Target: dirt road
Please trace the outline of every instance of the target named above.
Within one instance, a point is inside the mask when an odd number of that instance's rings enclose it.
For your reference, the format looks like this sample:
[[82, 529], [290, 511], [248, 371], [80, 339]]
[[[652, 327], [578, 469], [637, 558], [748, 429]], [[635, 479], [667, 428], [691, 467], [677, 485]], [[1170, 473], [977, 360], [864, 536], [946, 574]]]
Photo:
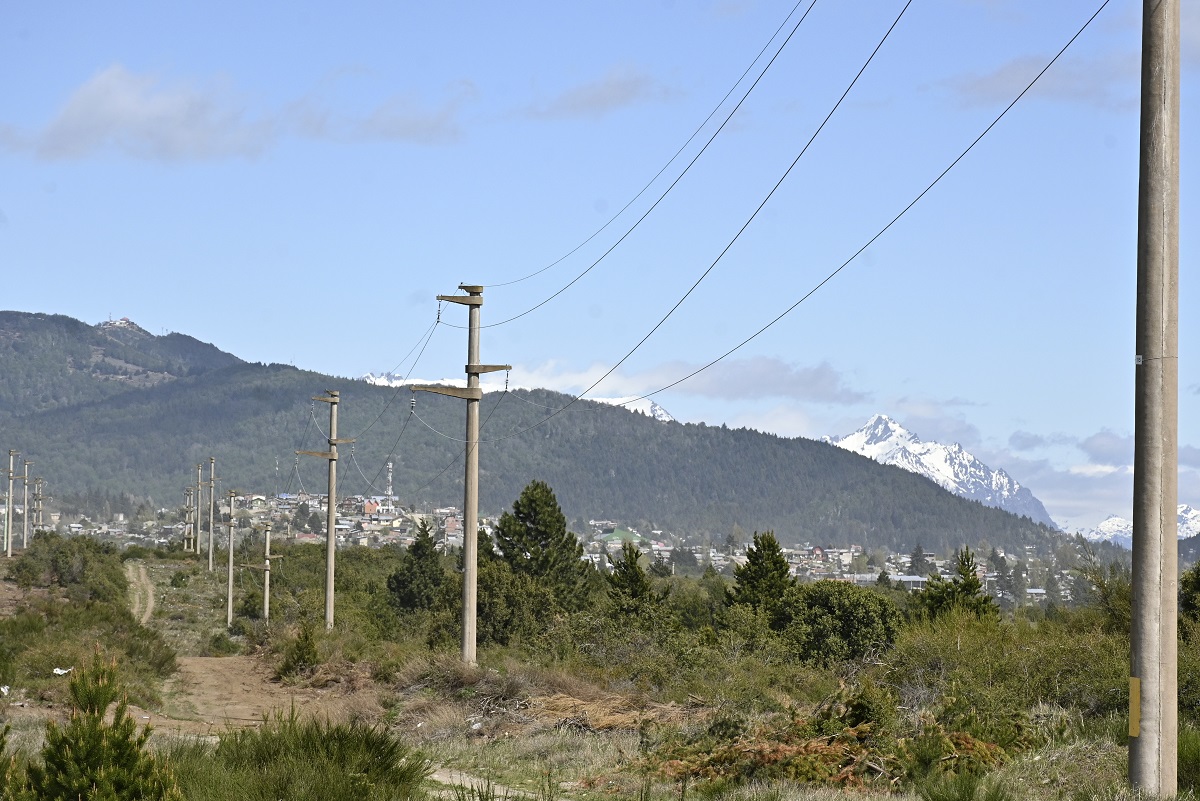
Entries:
[[125, 569], [130, 588], [132, 612], [142, 625], [147, 625], [151, 619], [155, 608], [155, 591], [154, 584], [150, 579], [144, 563], [125, 562]]

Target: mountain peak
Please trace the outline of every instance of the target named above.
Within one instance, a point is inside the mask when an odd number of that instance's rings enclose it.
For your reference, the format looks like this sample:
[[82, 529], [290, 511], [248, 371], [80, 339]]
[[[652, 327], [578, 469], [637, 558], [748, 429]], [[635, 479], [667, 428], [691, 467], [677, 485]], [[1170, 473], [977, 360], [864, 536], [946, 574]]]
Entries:
[[[1110, 515], [1092, 530], [1080, 532], [1087, 540], [1095, 542], [1104, 541], [1132, 550], [1133, 530], [1132, 522], [1118, 515]], [[1200, 536], [1200, 511], [1186, 504], [1180, 504], [1177, 511], [1177, 538], [1181, 540], [1193, 537]]]
[[1023, 516], [1057, 529], [1041, 502], [1002, 470], [992, 470], [956, 443], [948, 445], [924, 441], [885, 414], [876, 414], [860, 429], [843, 437], [824, 437], [824, 441], [883, 463], [900, 467], [927, 477], [952, 493]]

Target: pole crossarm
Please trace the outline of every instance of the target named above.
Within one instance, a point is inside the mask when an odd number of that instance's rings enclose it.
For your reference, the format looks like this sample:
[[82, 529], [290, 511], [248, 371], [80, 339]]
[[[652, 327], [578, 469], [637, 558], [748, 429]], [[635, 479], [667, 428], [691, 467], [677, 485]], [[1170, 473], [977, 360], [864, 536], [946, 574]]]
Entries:
[[414, 385], [410, 388], [415, 391], [422, 391], [454, 397], [466, 400], [472, 400], [479, 401], [482, 397], [482, 391], [479, 387], [467, 388], [438, 385]]
[[484, 303], [482, 296], [460, 296], [438, 295], [436, 300], [455, 303], [460, 305], [473, 306], [480, 306]]

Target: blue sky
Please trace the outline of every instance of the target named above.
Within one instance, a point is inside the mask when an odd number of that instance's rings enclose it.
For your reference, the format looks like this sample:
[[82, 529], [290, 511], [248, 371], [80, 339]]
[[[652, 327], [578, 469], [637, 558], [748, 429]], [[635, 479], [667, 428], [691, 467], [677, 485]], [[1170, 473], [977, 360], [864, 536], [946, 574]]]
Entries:
[[[818, 0], [737, 111], [679, 179], [811, 4], [752, 2], [386, 3], [8, 4], [0, 14], [0, 308], [66, 314], [92, 323], [127, 316], [154, 333], [179, 330], [251, 361], [282, 362], [346, 377], [398, 369], [425, 378], [462, 375], [465, 310], [448, 306], [416, 363], [410, 353], [438, 318], [437, 296], [465, 283], [486, 285], [483, 315], [483, 333], [483, 361], [513, 364], [512, 384], [581, 392], [635, 347], [709, 267], [713, 269], [662, 326], [589, 395], [623, 396], [656, 391], [725, 353], [807, 295], [898, 215], [992, 122], [1100, 6], [1101, 0], [935, 0], [838, 2]], [[1134, 0], [1112, 0], [1060, 60], [947, 176], [841, 272], [745, 347], [655, 399], [678, 418], [812, 437], [851, 432], [876, 411], [890, 414], [923, 438], [957, 442], [1030, 488], [1071, 529], [1130, 513], [1140, 12]], [[1200, 506], [1200, 379], [1196, 287], [1196, 79], [1200, 73], [1200, 12], [1184, 2], [1180, 384], [1180, 501]], [[823, 128], [823, 122], [894, 21], [896, 26]]]

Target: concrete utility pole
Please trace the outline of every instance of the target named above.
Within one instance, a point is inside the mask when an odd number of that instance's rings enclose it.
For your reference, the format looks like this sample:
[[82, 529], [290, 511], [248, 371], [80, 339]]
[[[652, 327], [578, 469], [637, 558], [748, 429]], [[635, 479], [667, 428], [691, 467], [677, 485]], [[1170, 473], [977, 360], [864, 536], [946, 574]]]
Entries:
[[270, 545], [271, 543], [271, 524], [268, 522], [265, 527], [264, 533], [265, 537], [264, 556], [264, 587], [263, 614], [264, 622], [269, 623], [270, 619], [270, 585], [271, 563]]
[[312, 400], [330, 404], [330, 426], [328, 438], [329, 452], [296, 451], [297, 454], [314, 456], [328, 460], [328, 475], [327, 532], [327, 565], [326, 576], [325, 621], [326, 630], [331, 630], [334, 625], [334, 600], [336, 533], [336, 466], [338, 458], [337, 445], [355, 442], [353, 438], [341, 439], [337, 438], [337, 415], [340, 392], [329, 390], [326, 396], [313, 397]]
[[234, 528], [235, 524], [234, 513], [234, 504], [235, 490], [228, 490], [229, 513], [228, 534], [228, 563], [227, 586], [227, 626], [232, 626], [233, 618], [234, 561]]
[[30, 476], [29, 475], [29, 468], [33, 463], [27, 460], [23, 462], [24, 467], [23, 482], [23, 501], [22, 524], [22, 550], [27, 549], [30, 524], [29, 491]]
[[[202, 463], [196, 464], [197, 475], [195, 489], [195, 529], [196, 537], [193, 544], [197, 554], [201, 553], [200, 537], [201, 515], [200, 510], [203, 498]], [[212, 573], [213, 567], [210, 548], [210, 555], [208, 569]]]
[[482, 396], [479, 376], [483, 373], [512, 369], [510, 365], [480, 365], [480, 317], [483, 287], [475, 285], [459, 285], [468, 295], [437, 296], [438, 300], [467, 306], [469, 315], [467, 363], [465, 369], [467, 376], [467, 389], [435, 385], [413, 386], [414, 390], [433, 392], [467, 400], [465, 451], [463, 561], [462, 661], [473, 666], [476, 662], [478, 539], [479, 402]]
[[1177, 634], [1178, 552], [1177, 533], [1178, 477], [1178, 264], [1180, 123], [1180, 0], [1144, 0], [1141, 85], [1141, 130], [1138, 219], [1135, 384], [1135, 439], [1133, 521], [1133, 595], [1131, 641], [1129, 780], [1133, 788], [1152, 796], [1171, 797], [1177, 794], [1178, 680]]
[[13, 501], [12, 497], [13, 493], [14, 464], [18, 451], [10, 449], [9, 454], [8, 483], [8, 489], [6, 497], [5, 528], [5, 549], [7, 558], [12, 558], [12, 535]]
[[185, 499], [185, 526], [184, 549], [187, 552], [191, 552], [194, 547], [195, 539], [193, 497], [193, 487], [187, 487], [184, 489]]
[[43, 487], [44, 481], [42, 477], [35, 477], [34, 481], [35, 485], [34, 503], [35, 505], [35, 530], [44, 530], [43, 501]]
[[210, 477], [208, 484], [209, 488], [209, 530], [208, 535], [209, 571], [212, 572], [213, 566], [214, 533], [215, 523], [215, 490], [217, 478], [215, 474], [215, 457], [209, 457]]

